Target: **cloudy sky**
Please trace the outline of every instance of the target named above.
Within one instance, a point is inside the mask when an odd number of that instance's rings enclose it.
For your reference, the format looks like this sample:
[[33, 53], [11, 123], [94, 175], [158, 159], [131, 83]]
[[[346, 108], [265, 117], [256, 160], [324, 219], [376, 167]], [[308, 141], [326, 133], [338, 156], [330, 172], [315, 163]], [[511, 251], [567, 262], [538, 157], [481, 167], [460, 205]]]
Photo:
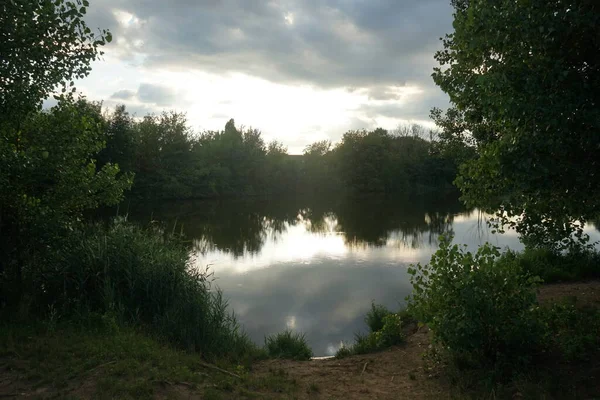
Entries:
[[452, 10], [447, 0], [92, 0], [87, 16], [90, 27], [110, 28], [115, 39], [105, 49], [103, 60], [95, 63], [92, 74], [79, 84], [79, 89], [90, 98], [104, 101], [108, 108], [123, 102], [137, 116], [164, 110], [185, 111], [194, 130], [221, 129], [229, 118], [234, 118], [237, 124], [259, 128], [267, 140], [278, 139], [288, 146], [290, 153], [300, 153], [306, 145], [317, 140], [329, 139], [336, 142], [346, 130], [380, 126], [390, 129], [407, 122], [429, 123], [428, 114], [432, 106], [447, 107], [448, 99], [432, 82], [431, 71], [436, 64], [432, 54], [441, 47], [440, 37], [452, 30]]

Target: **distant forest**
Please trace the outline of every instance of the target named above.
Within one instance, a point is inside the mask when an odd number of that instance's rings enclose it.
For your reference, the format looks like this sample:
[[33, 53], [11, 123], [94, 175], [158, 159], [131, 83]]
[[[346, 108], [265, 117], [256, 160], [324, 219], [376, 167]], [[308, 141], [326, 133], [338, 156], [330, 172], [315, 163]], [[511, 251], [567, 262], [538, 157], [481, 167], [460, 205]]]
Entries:
[[350, 131], [345, 133], [340, 142], [334, 145], [329, 141], [316, 142], [306, 147], [303, 155], [289, 155], [285, 146], [277, 141], [266, 143], [258, 129], [237, 127], [232, 118], [221, 131], [194, 132], [189, 126], [184, 114], [172, 112], [135, 118], [121, 104], [112, 113], [103, 113], [99, 103], [87, 103], [85, 108], [101, 126], [106, 146], [98, 155], [98, 169], [109, 163], [118, 165], [122, 174], [135, 174], [131, 196], [147, 199], [183, 199], [228, 196], [323, 192], [374, 193], [425, 192], [435, 190], [451, 190], [459, 162], [455, 156], [456, 151], [445, 151], [435, 132], [418, 125], [407, 125], [390, 132], [384, 129]]

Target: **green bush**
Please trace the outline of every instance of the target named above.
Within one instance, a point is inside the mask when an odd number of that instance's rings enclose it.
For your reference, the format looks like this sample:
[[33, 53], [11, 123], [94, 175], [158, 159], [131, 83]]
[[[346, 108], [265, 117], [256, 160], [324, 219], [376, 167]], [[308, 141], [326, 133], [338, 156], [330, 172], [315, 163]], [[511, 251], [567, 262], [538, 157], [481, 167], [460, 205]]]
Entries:
[[375, 310], [379, 311], [384, 310], [388, 313], [381, 318], [381, 325], [369, 325], [370, 329], [374, 326], [380, 326], [380, 329], [366, 334], [355, 333], [355, 339], [354, 344], [348, 346], [344, 344], [338, 349], [335, 356], [338, 358], [343, 358], [351, 355], [372, 353], [378, 351], [403, 343], [405, 339], [404, 328], [407, 320], [403, 319], [400, 315], [406, 315], [406, 312], [392, 313], [382, 306], [372, 304], [372, 308], [365, 319], [368, 324], [374, 320], [367, 316], [373, 316]]
[[298, 360], [309, 360], [313, 355], [312, 351], [308, 345], [304, 334], [295, 333], [290, 330], [286, 330], [286, 331], [271, 335], [265, 338], [265, 348], [267, 351], [269, 357], [276, 358]]
[[398, 314], [389, 314], [382, 319], [384, 323], [382, 329], [378, 332], [376, 332], [377, 338], [377, 343], [379, 348], [385, 348], [400, 344], [404, 342], [405, 336], [403, 330], [404, 322]]
[[519, 263], [523, 270], [533, 276], [537, 274], [545, 283], [564, 282], [596, 278], [600, 277], [600, 253], [593, 251], [585, 250], [569, 253], [563, 253], [541, 248], [528, 248], [521, 252], [508, 251], [501, 257], [510, 262], [514, 261]]
[[435, 340], [450, 352], [451, 356], [477, 364], [498, 364], [503, 361], [512, 364], [528, 361], [536, 352], [544, 335], [544, 327], [537, 317], [537, 304], [535, 288], [539, 280], [528, 276], [516, 261], [506, 258], [501, 260], [498, 249], [488, 244], [480, 247], [475, 255], [456, 245], [451, 245], [451, 239], [442, 237], [439, 249], [432, 257], [429, 265], [418, 264], [409, 269], [414, 294], [408, 298], [410, 311], [433, 331]]
[[385, 306], [372, 303], [371, 306], [371, 310], [367, 312], [365, 318], [365, 322], [369, 328], [371, 332], [375, 332], [379, 331], [383, 328], [384, 324], [384, 318], [391, 313]]
[[228, 357], [237, 358], [249, 356], [256, 348], [245, 334], [241, 332], [235, 319], [227, 310], [227, 305], [220, 292], [211, 290], [209, 274], [193, 266], [183, 243], [176, 238], [167, 236], [158, 230], [144, 230], [120, 220], [105, 229], [101, 226], [94, 226], [60, 250], [41, 268], [29, 270], [28, 280], [34, 286], [31, 291], [34, 304], [42, 311], [50, 307], [62, 316], [110, 313], [117, 316], [121, 323], [136, 325], [185, 349], [198, 351], [205, 357]]

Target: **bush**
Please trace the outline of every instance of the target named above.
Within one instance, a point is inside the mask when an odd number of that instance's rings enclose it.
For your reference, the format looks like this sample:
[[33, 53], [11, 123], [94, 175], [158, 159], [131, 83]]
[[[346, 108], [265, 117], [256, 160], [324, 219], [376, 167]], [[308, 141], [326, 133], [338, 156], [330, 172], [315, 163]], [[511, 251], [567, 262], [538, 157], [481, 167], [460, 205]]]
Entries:
[[409, 269], [414, 294], [408, 298], [410, 311], [433, 331], [435, 340], [450, 352], [451, 356], [477, 364], [497, 364], [504, 360], [514, 366], [516, 362], [526, 362], [537, 350], [544, 335], [543, 325], [537, 317], [537, 304], [535, 288], [539, 280], [528, 276], [516, 261], [508, 258], [499, 259], [500, 254], [497, 248], [487, 244], [481, 247], [473, 254], [456, 245], [451, 246], [451, 239], [441, 238], [439, 249], [432, 257], [429, 265], [418, 264]]
[[529, 248], [520, 253], [508, 251], [501, 257], [510, 262], [514, 261], [519, 263], [522, 269], [531, 275], [537, 275], [547, 283], [562, 282], [597, 278], [600, 277], [600, 255], [598, 252], [585, 250], [565, 254], [547, 249], [539, 248]]
[[[403, 343], [405, 339], [405, 335], [403, 329], [408, 319], [403, 319], [400, 315], [406, 315], [406, 312], [392, 313], [382, 306], [372, 304], [371, 312], [369, 311], [365, 320], [369, 325], [371, 332], [367, 334], [355, 333], [355, 342], [350, 346], [342, 345], [335, 354], [336, 358], [343, 358], [351, 355], [372, 353], [378, 351]], [[380, 322], [372, 317], [375, 315], [381, 316], [384, 309], [387, 314], [381, 317], [381, 324], [377, 325], [368, 323], [375, 321]], [[373, 326], [381, 328], [373, 332]], [[379, 315], [374, 312], [379, 310]]]
[[383, 328], [384, 324], [384, 318], [391, 313], [385, 306], [372, 303], [371, 306], [371, 310], [366, 314], [365, 318], [365, 322], [369, 328], [371, 332], [375, 332], [379, 331]]
[[265, 338], [265, 348], [267, 351], [269, 357], [276, 358], [298, 360], [309, 360], [313, 355], [312, 351], [308, 345], [304, 334], [295, 333], [290, 330], [285, 331]]
[[382, 319], [384, 323], [382, 329], [378, 332], [374, 333], [377, 335], [377, 344], [379, 348], [385, 348], [400, 344], [404, 342], [405, 336], [403, 330], [404, 322], [398, 314], [389, 314]]
[[256, 349], [246, 335], [241, 332], [235, 319], [228, 311], [226, 303], [218, 291], [211, 291], [209, 274], [194, 267], [190, 261], [186, 247], [177, 238], [166, 236], [158, 230], [144, 230], [120, 220], [106, 228], [98, 225], [92, 227], [55, 254], [42, 268], [30, 270], [28, 280], [33, 286], [30, 291], [34, 297], [34, 304], [42, 311], [50, 307], [61, 316], [110, 313], [118, 316], [120, 322], [144, 327], [148, 331], [184, 348], [201, 352], [206, 357], [226, 357], [237, 358], [249, 356]]

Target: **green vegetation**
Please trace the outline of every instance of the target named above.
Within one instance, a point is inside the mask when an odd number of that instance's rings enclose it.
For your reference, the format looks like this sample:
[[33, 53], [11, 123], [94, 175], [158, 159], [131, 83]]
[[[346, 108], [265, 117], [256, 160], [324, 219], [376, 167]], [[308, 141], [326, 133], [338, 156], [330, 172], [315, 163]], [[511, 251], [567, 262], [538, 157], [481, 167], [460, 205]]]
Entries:
[[434, 134], [417, 125], [390, 132], [383, 129], [368, 131], [352, 131], [345, 133], [340, 143], [334, 146], [328, 141], [317, 142], [307, 146], [303, 156], [290, 156], [283, 145], [277, 142], [265, 143], [258, 129], [237, 128], [232, 118], [222, 131], [209, 131], [196, 134], [187, 125], [185, 115], [172, 112], [145, 116], [140, 122], [131, 117], [123, 106], [118, 106], [111, 115], [105, 117], [106, 147], [99, 155], [100, 166], [106, 163], [118, 164], [123, 171], [134, 173], [136, 177], [132, 191], [133, 195], [143, 198], [177, 199], [266, 194], [328, 192], [373, 193], [392, 193], [452, 190], [457, 166], [452, 153], [440, 151]]
[[[49, 110], [40, 111], [41, 101], [58, 87], [73, 88], [72, 79], [86, 76], [90, 70], [90, 63], [100, 55], [99, 47], [110, 41], [110, 33], [104, 30], [100, 36], [93, 35], [82, 20], [88, 1], [79, 5], [61, 0], [13, 1], [3, 7], [2, 21], [12, 26], [13, 42], [2, 42], [2, 97], [0, 119], [0, 229], [3, 239], [0, 248], [0, 315], [8, 331], [38, 320], [46, 320], [51, 328], [72, 324], [86, 330], [81, 322], [99, 315], [113, 333], [125, 329], [136, 329], [153, 338], [199, 355], [206, 360], [245, 364], [264, 355], [242, 332], [219, 292], [211, 289], [209, 271], [198, 270], [191, 264], [187, 247], [180, 238], [156, 228], [140, 229], [122, 220], [106, 225], [88, 225], [85, 215], [101, 206], [117, 204], [131, 185], [133, 176], [105, 158], [107, 151], [123, 155], [118, 161], [127, 166], [127, 155], [132, 148], [120, 134], [127, 121], [106, 120], [99, 105], [68, 95], [57, 96], [58, 104]], [[165, 114], [161, 118], [147, 117], [140, 124], [152, 140], [145, 144], [158, 144], [158, 148], [174, 150], [159, 160], [167, 171], [178, 174], [176, 159], [185, 159], [186, 126], [178, 114]], [[246, 131], [243, 136], [245, 142], [261, 141], [256, 131]], [[230, 125], [224, 136], [238, 135]], [[32, 41], [36, 43], [34, 52], [25, 46]], [[269, 148], [278, 152], [278, 145]]]
[[451, 245], [449, 238], [442, 238], [439, 251], [432, 256], [430, 264], [423, 266], [419, 264], [409, 270], [414, 291], [409, 300], [409, 310], [435, 333], [435, 340], [463, 362], [471, 362], [476, 366], [492, 366], [516, 368], [517, 363], [529, 361], [532, 354], [536, 352], [541, 344], [543, 326], [537, 318], [537, 305], [535, 289], [540, 280], [527, 276], [517, 263], [503, 258], [500, 262], [498, 249], [486, 244], [473, 254], [464, 250], [457, 245]]
[[430, 327], [437, 346], [429, 355], [434, 364], [441, 365], [458, 386], [467, 390], [460, 395], [467, 397], [474, 388], [477, 397], [539, 397], [543, 393], [556, 398], [597, 396], [585, 372], [598, 366], [586, 363], [600, 355], [598, 328], [599, 309], [586, 310], [572, 305], [539, 306], [535, 290], [542, 281], [555, 282], [598, 277], [600, 255], [590, 251], [589, 236], [582, 230], [587, 222], [595, 220], [599, 215], [597, 161], [600, 157], [598, 95], [599, 41], [570, 39], [591, 37], [597, 33], [598, 9], [594, 2], [579, 0], [561, 2], [453, 0], [455, 30], [443, 40], [444, 49], [434, 55], [441, 66], [434, 70], [433, 79], [450, 98], [453, 107], [446, 111], [432, 109], [432, 117], [442, 130], [438, 143], [442, 153], [451, 153], [460, 166], [456, 182], [466, 204], [496, 214], [491, 223], [499, 232], [514, 228], [527, 248], [522, 254], [509, 252], [503, 255], [488, 243], [473, 254], [444, 240], [428, 266], [414, 266], [411, 271], [414, 289], [409, 310]]
[[[144, 399], [157, 397], [164, 398], [198, 397], [203, 398], [278, 398], [282, 393], [290, 395], [297, 391], [297, 383], [283, 371], [274, 371], [258, 376], [252, 376], [244, 365], [215, 364], [204, 363], [196, 354], [177, 350], [134, 329], [117, 325], [111, 316], [90, 313], [86, 318], [80, 319], [75, 323], [69, 321], [29, 325], [21, 324], [0, 325], [0, 358], [3, 364], [3, 377], [30, 383], [26, 389], [15, 385], [14, 392], [45, 398]], [[234, 371], [232, 375], [218, 368], [228, 368]]]
[[123, 221], [117, 221], [106, 228], [91, 226], [66, 248], [60, 250], [51, 258], [47, 258], [39, 268], [32, 270], [33, 276], [26, 275], [27, 281], [38, 287], [43, 287], [44, 291], [33, 291], [30, 306], [35, 309], [46, 310], [52, 309], [58, 316], [68, 317], [90, 313], [113, 313], [121, 323], [143, 326], [146, 330], [175, 344], [184, 349], [197, 350], [206, 358], [228, 358], [238, 361], [244, 357], [252, 357], [256, 351], [255, 347], [239, 328], [235, 319], [228, 311], [220, 292], [211, 290], [208, 272], [199, 270], [190, 263], [187, 247], [177, 239], [154, 229], [143, 230]]
[[[501, 255], [497, 248], [486, 244], [473, 254], [444, 238], [428, 265], [417, 265], [410, 269], [413, 293], [409, 298], [409, 312], [432, 330], [435, 347], [426, 356], [433, 369], [442, 368], [455, 385], [469, 393], [482, 391], [514, 389], [515, 385], [529, 385], [543, 392], [565, 393], [566, 389], [552, 386], [551, 381], [564, 372], [564, 365], [569, 365], [571, 377], [585, 382], [585, 378], [577, 372], [586, 368], [586, 364], [600, 355], [599, 319], [600, 309], [581, 307], [573, 303], [554, 303], [539, 305], [535, 289], [543, 281], [530, 273], [545, 265], [532, 263], [532, 255], [543, 254], [538, 250], [521, 253], [509, 252]], [[573, 260], [574, 256], [557, 256]], [[578, 279], [582, 276], [570, 275]]]
[[473, 206], [497, 213], [498, 226], [516, 228], [528, 245], [561, 248], [578, 247], [587, 238], [582, 229], [585, 222], [596, 218], [599, 213], [598, 191], [600, 187], [600, 175], [592, 173], [600, 156], [600, 137], [596, 133], [600, 127], [599, 93], [598, 89], [599, 41], [575, 40], [570, 39], [593, 37], [597, 34], [598, 14], [597, 3], [586, 0], [575, 0], [555, 2], [501, 0], [496, 2], [464, 0], [454, 0], [454, 31], [443, 40], [444, 48], [435, 55], [440, 65], [433, 74], [434, 81], [449, 95], [454, 108], [444, 114], [439, 110], [434, 110], [433, 117], [444, 131], [441, 135], [449, 145], [468, 144], [476, 149], [477, 156], [463, 165], [457, 182], [467, 202]]
[[369, 333], [365, 334], [355, 333], [355, 341], [351, 346], [342, 345], [335, 354], [336, 358], [342, 358], [353, 355], [370, 353], [383, 350], [390, 347], [404, 343], [406, 334], [405, 330], [414, 320], [407, 311], [401, 311], [397, 313], [393, 313], [384, 306], [372, 303], [371, 310], [365, 315], [365, 322], [369, 328]]
[[312, 350], [311, 350], [306, 341], [304, 334], [296, 333], [290, 330], [285, 330], [285, 331], [269, 336], [265, 338], [265, 349], [269, 357], [274, 358], [289, 359], [301, 361], [308, 360], [313, 356]]
[[[487, 243], [473, 254], [444, 238], [428, 265], [415, 265], [410, 271], [413, 287], [408, 312], [394, 313], [374, 304], [366, 319], [370, 333], [356, 336], [356, 344], [339, 350], [338, 357], [375, 351], [402, 343], [413, 316], [430, 327], [436, 345], [427, 357], [461, 387], [507, 395], [516, 385], [523, 396], [542, 390], [563, 398], [582, 388], [586, 369], [600, 356], [600, 310], [571, 304], [539, 305], [535, 290], [544, 278], [548, 282], [599, 277], [599, 254], [587, 251], [583, 224], [599, 216], [599, 175], [594, 173], [599, 155], [598, 41], [586, 40], [597, 33], [598, 11], [594, 2], [583, 0], [562, 2], [453, 0], [455, 33], [446, 37], [433, 78], [450, 97], [454, 107], [445, 113], [434, 109], [432, 116], [443, 130], [438, 137], [416, 126], [391, 133], [381, 129], [347, 132], [337, 146], [325, 141], [308, 146], [303, 156], [291, 157], [280, 143], [265, 144], [258, 130], [237, 128], [231, 119], [222, 131], [193, 134], [182, 114], [170, 113], [134, 120], [122, 106], [106, 117], [98, 104], [75, 98], [74, 79], [87, 76], [103, 45], [111, 41], [110, 31], [93, 34], [83, 21], [88, 1], [16, 0], [3, 4], [0, 22], [11, 39], [0, 42], [0, 237], [0, 356], [8, 362], [8, 373], [25, 376], [60, 398], [74, 393], [90, 397], [148, 398], [166, 386], [182, 385], [209, 398], [240, 396], [261, 397], [264, 390], [291, 394], [296, 386], [283, 372], [251, 379], [247, 373], [252, 360], [265, 356], [306, 360], [312, 355], [304, 336], [287, 331], [265, 339], [265, 349], [259, 349], [244, 335], [220, 294], [211, 287], [209, 273], [192, 267], [183, 239], [160, 229], [132, 227], [125, 221], [89, 226], [85, 214], [120, 202], [130, 186], [139, 197], [182, 198], [325, 190], [360, 193], [387, 193], [449, 189], [454, 176], [467, 204], [497, 213], [496, 226], [516, 228], [528, 248], [523, 254], [505, 253]], [[382, 227], [366, 232], [358, 229], [338, 214], [348, 242], [380, 243], [393, 215], [378, 215]], [[447, 230], [451, 216], [431, 214], [429, 222], [411, 225], [415, 232]], [[312, 230], [323, 229], [326, 210], [309, 210]], [[42, 100], [61, 89], [57, 106], [41, 112]], [[255, 221], [248, 225], [256, 238], [261, 232]], [[557, 382], [565, 375], [570, 383], [561, 387]], [[75, 388], [73, 380], [92, 382]], [[320, 392], [317, 386], [309, 386], [308, 393]]]
[[519, 253], [508, 251], [501, 256], [507, 260], [513, 260], [519, 264], [523, 270], [533, 276], [539, 276], [546, 283], [569, 282], [580, 280], [596, 279], [600, 278], [600, 254], [596, 251], [581, 251], [570, 253], [562, 253], [540, 248], [528, 248]]

